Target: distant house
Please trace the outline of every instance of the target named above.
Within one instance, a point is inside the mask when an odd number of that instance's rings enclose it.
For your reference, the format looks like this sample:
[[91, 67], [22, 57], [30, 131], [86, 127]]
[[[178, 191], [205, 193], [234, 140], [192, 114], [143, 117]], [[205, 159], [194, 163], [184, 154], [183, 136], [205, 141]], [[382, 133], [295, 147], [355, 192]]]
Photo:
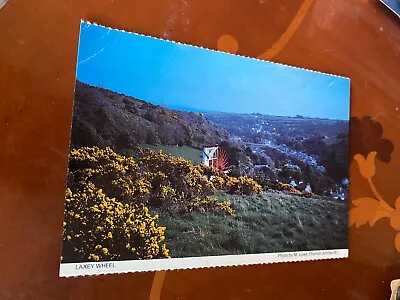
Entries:
[[310, 184], [307, 183], [307, 184], [302, 181], [299, 181], [297, 184], [295, 180], [291, 180], [291, 182], [289, 184], [296, 188], [297, 190], [302, 191], [306, 191], [312, 193], [312, 189], [310, 185]]
[[217, 145], [208, 145], [204, 147], [202, 153], [202, 163], [208, 166], [210, 166], [217, 167], [218, 163], [218, 152], [219, 146]]
[[342, 188], [343, 187], [339, 187], [334, 190], [331, 189], [330, 193], [331, 197], [332, 197], [337, 200], [345, 200], [347, 197], [347, 193], [346, 189]]
[[216, 144], [212, 144], [214, 145], [208, 145], [203, 147], [202, 154], [202, 163], [208, 166], [210, 166], [218, 169], [222, 171], [226, 172], [230, 171], [227, 169], [231, 168], [229, 165], [228, 157], [227, 153]]

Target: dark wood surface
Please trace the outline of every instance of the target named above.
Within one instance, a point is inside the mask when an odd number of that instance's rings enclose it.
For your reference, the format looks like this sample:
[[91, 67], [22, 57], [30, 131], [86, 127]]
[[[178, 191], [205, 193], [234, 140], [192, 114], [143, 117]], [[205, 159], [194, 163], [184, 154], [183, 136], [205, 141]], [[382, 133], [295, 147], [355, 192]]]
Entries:
[[[384, 137], [393, 142], [394, 150], [390, 163], [377, 162], [375, 184], [386, 201], [393, 206], [400, 193], [400, 134], [400, 21], [376, 0], [295, 0], [289, 1], [267, 0], [129, 0], [71, 0], [47, 1], [11, 0], [0, 12], [0, 185], [0, 299], [149, 299], [154, 273], [131, 274], [65, 279], [58, 278], [64, 196], [77, 46], [80, 18], [113, 27], [162, 37], [215, 49], [220, 48], [241, 54], [351, 77], [352, 117], [370, 116], [382, 125]], [[167, 272], [161, 289], [161, 299], [387, 299], [390, 294], [389, 280], [400, 277], [400, 255], [394, 247], [395, 232], [390, 226], [388, 219], [382, 219], [373, 228], [367, 225], [349, 229], [350, 259], [337, 260]], [[351, 197], [371, 196], [371, 191], [366, 182], [360, 175], [356, 165], [351, 163]], [[232, 36], [233, 43], [219, 38], [225, 34]]]

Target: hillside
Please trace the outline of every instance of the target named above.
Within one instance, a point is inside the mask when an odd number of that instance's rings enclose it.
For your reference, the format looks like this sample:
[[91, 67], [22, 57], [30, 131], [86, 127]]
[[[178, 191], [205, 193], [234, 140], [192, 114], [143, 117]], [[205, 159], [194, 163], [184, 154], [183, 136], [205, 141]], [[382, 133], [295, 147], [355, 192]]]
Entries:
[[104, 89], [91, 86], [81, 82], [76, 81], [71, 143], [72, 147], [88, 146], [111, 147], [118, 151], [129, 149], [139, 144], [162, 145], [184, 145], [196, 148], [201, 148], [206, 144], [213, 144], [228, 139], [228, 133], [222, 128], [208, 121], [202, 114], [190, 112], [172, 110]]
[[193, 213], [189, 215], [177, 215], [160, 212], [160, 224], [167, 227], [166, 241], [170, 248], [172, 257], [183, 257], [213, 255], [229, 255], [249, 253], [260, 253], [315, 250], [326, 249], [342, 249], [347, 248], [347, 203], [340, 201], [333, 201], [325, 197], [315, 196], [309, 199], [281, 192], [266, 192], [257, 196], [229, 195], [222, 193], [216, 196], [220, 201], [229, 200], [237, 214], [233, 218], [227, 215]]
[[[349, 121], [309, 118], [300, 116], [292, 117], [285, 117], [256, 114], [240, 114], [212, 112], [204, 114], [209, 120], [227, 130], [230, 134], [230, 140], [235, 141], [236, 145], [241, 147], [246, 156], [252, 160], [244, 165], [253, 173], [255, 165], [266, 167], [265, 174], [270, 180], [278, 179], [288, 183], [293, 179], [298, 182], [307, 181], [318, 194], [324, 194], [328, 191], [347, 187], [342, 185], [342, 180], [348, 179], [348, 158], [349, 146], [348, 137]], [[241, 161], [245, 160], [242, 154]]]
[[347, 248], [347, 202], [314, 195], [307, 195], [291, 190], [281, 191], [268, 189], [263, 191], [261, 186], [251, 178], [245, 177], [238, 178], [204, 165], [194, 165], [190, 161], [160, 152], [148, 150], [140, 151], [136, 158], [117, 154], [111, 148], [83, 147], [71, 151], [66, 195], [65, 218], [63, 225], [63, 262], [101, 261], [218, 255], [337, 249]]
[[233, 167], [231, 175], [238, 176], [243, 175], [254, 178], [265, 187], [271, 182], [278, 180], [285, 183], [294, 183], [300, 185], [298, 189], [305, 189], [308, 183], [316, 194], [336, 197], [347, 199], [347, 184], [342, 184], [348, 176], [348, 121], [307, 118], [301, 116], [285, 117], [256, 114], [246, 114], [214, 112], [200, 113], [170, 109], [104, 89], [91, 86], [77, 81], [75, 95], [71, 144], [73, 148], [88, 146], [110, 147], [119, 153], [136, 156], [137, 148], [144, 147], [183, 157], [195, 163], [199, 163], [201, 159], [201, 149], [208, 144], [219, 144], [228, 155], [229, 163]]

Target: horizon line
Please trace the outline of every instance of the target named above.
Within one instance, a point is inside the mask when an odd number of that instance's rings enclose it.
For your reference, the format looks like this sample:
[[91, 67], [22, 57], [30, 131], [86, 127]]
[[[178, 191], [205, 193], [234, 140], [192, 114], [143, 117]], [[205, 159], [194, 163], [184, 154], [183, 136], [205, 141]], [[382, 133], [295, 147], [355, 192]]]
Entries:
[[[350, 122], [350, 115], [348, 119], [343, 119], [320, 117], [315, 117], [305, 116], [300, 114], [292, 115], [277, 115], [265, 114], [258, 112], [234, 112], [218, 111], [197, 109], [188, 106], [182, 105], [174, 105], [170, 106], [163, 104], [155, 104], [148, 100], [141, 99], [131, 95], [121, 92], [112, 90], [108, 88], [91, 84], [77, 78], [76, 75], [75, 81], [85, 84], [91, 87], [102, 89], [121, 95], [128, 97], [134, 98], [136, 100], [146, 102], [153, 105], [167, 108], [171, 110], [196, 113], [220, 113], [229, 114], [252, 115], [257, 115], [277, 117], [295, 118], [299, 118], [319, 120], [341, 121], [345, 121]], [[76, 89], [76, 82], [74, 88], [74, 94]], [[175, 107], [182, 107], [179, 109]], [[185, 107], [187, 109], [181, 109]]]

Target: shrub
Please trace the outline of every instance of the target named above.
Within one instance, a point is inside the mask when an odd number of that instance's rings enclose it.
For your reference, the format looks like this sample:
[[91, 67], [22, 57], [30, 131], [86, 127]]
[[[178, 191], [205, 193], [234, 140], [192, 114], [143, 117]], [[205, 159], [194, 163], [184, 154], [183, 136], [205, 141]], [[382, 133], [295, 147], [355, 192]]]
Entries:
[[130, 204], [120, 202], [114, 198], [109, 198], [102, 190], [97, 188], [93, 183], [88, 182], [74, 192], [68, 188], [66, 192], [65, 217], [63, 229], [63, 261], [91, 261], [137, 259], [143, 259], [168, 257], [168, 250], [163, 242], [164, 238], [165, 227], [156, 226], [158, 215], [153, 216], [149, 214], [148, 208], [142, 205]]
[[201, 173], [202, 174], [208, 178], [210, 178], [213, 176], [221, 176], [226, 177], [226, 174], [222, 172], [216, 168], [209, 166], [208, 166], [204, 164], [201, 164], [197, 166], [197, 167]]
[[301, 196], [302, 196], [306, 198], [311, 198], [313, 195], [313, 193], [306, 190], [304, 190], [301, 192]]
[[[72, 189], [87, 182], [92, 182], [97, 187], [102, 189], [107, 196], [114, 197], [127, 204], [132, 203], [155, 207], [162, 207], [166, 208], [179, 206], [180, 210], [187, 211], [191, 202], [197, 198], [204, 199], [215, 192], [215, 188], [212, 182], [204, 174], [205, 168], [201, 166], [195, 166], [190, 162], [182, 158], [165, 154], [160, 151], [141, 150], [137, 158], [126, 157], [115, 153], [110, 148], [102, 149], [95, 147], [85, 147], [78, 149], [73, 149], [70, 154], [69, 185]], [[220, 172], [209, 167], [208, 171], [216, 174]], [[220, 207], [215, 202], [215, 209], [219, 211]]]
[[226, 187], [227, 176], [224, 176], [218, 175], [216, 176], [212, 176], [210, 179], [212, 183], [217, 190], [224, 190]]
[[262, 188], [257, 182], [250, 178], [242, 176], [241, 176], [237, 178], [235, 177], [228, 177], [228, 179], [226, 182], [226, 186], [228, 193], [233, 194], [238, 194], [251, 195], [256, 193], [260, 193], [262, 192]]
[[109, 148], [101, 149], [97, 147], [83, 147], [79, 149], [74, 149], [70, 151], [69, 174], [69, 180], [68, 185], [73, 191], [77, 186], [81, 186], [88, 182], [92, 182], [96, 187], [100, 188], [110, 197], [114, 197], [125, 203], [130, 203], [134, 197], [136, 203], [141, 202], [145, 205], [151, 188], [151, 184], [147, 179], [140, 176], [138, 165], [133, 158], [120, 155]]
[[146, 139], [146, 143], [152, 145], [157, 145], [158, 141], [158, 137], [156, 133], [151, 129], [150, 128], [147, 132]]
[[276, 181], [278, 178], [276, 172], [268, 167], [264, 167], [261, 169], [256, 171], [253, 177], [253, 179], [263, 187], [263, 189], [267, 189], [270, 183]]
[[289, 184], [281, 183], [280, 184], [280, 189], [278, 189], [282, 191], [286, 191], [296, 194], [301, 194], [301, 192], [296, 189], [296, 188]]
[[227, 212], [229, 215], [234, 216], [235, 212], [235, 210], [231, 207], [231, 203], [228, 201], [219, 202], [216, 198], [210, 197], [208, 196], [202, 199], [197, 197], [189, 204], [188, 209], [189, 212], [196, 211], [202, 212], [215, 211]]
[[307, 197], [308, 197], [308, 194], [312, 195], [313, 194], [306, 191], [301, 192], [291, 185], [289, 184], [282, 183], [278, 181], [274, 181], [276, 182], [270, 182], [267, 186], [268, 189], [280, 191], [286, 191], [297, 195], [301, 195]]
[[201, 167], [195, 166], [189, 161], [182, 158], [165, 154], [160, 151], [142, 150], [138, 162], [139, 169], [143, 172], [143, 176], [152, 184], [151, 203], [158, 206], [163, 204], [163, 201], [170, 201], [174, 203], [180, 203], [183, 205], [198, 197], [201, 198], [211, 195], [215, 192], [215, 188], [203, 173]]

